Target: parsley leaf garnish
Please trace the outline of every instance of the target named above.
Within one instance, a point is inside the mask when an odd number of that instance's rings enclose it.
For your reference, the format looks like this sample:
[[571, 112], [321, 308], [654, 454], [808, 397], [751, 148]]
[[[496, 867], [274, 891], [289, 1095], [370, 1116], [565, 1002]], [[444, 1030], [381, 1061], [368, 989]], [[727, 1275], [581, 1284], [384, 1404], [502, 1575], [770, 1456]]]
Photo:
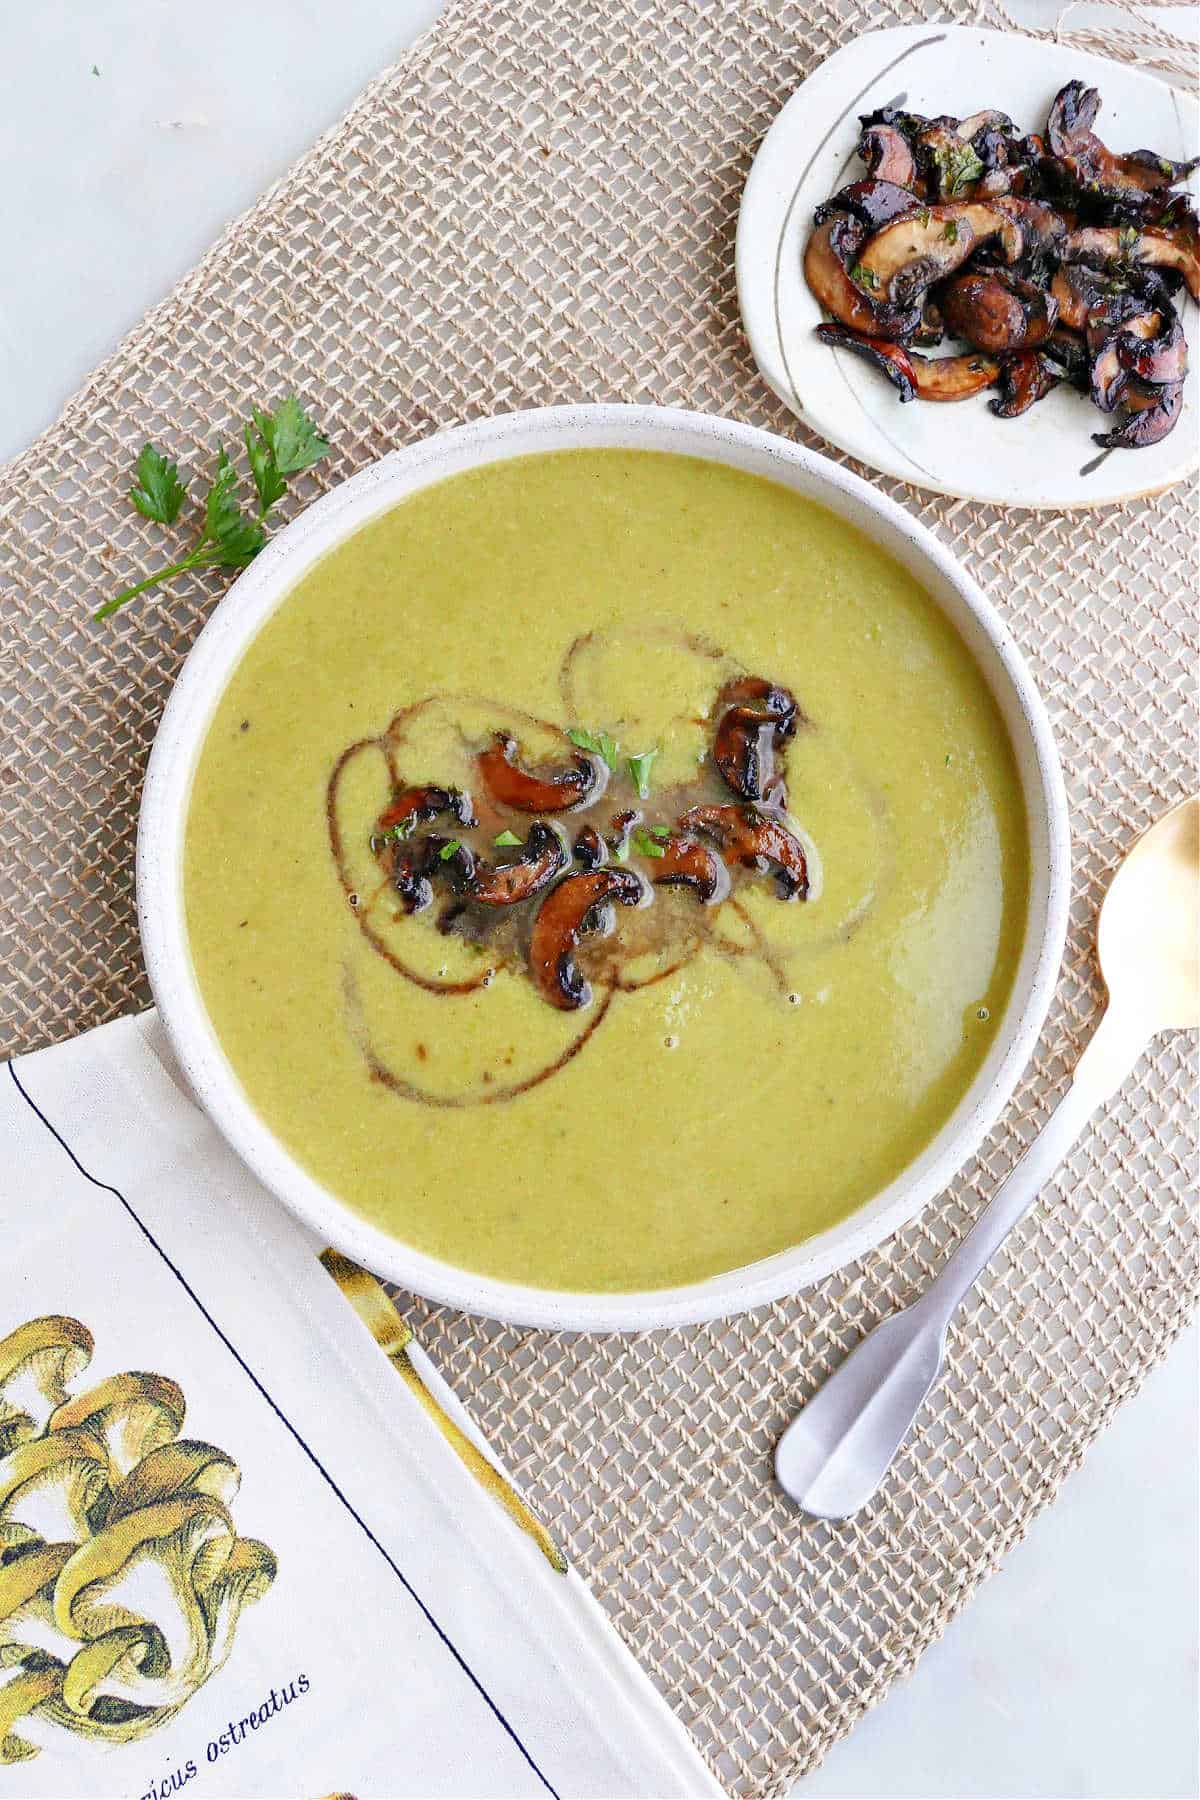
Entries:
[[236, 493], [238, 477], [236, 469], [223, 449], [219, 447], [215, 476], [206, 501], [206, 538], [213, 549], [207, 560], [237, 567], [247, 565], [264, 545], [265, 533], [260, 522], [243, 516]]
[[933, 147], [931, 154], [939, 175], [939, 189], [943, 196], [953, 199], [984, 174], [984, 165], [969, 142], [963, 141], [960, 148], [959, 143], [938, 144]]
[[519, 836], [510, 830], [506, 829], [496, 836], [493, 841], [496, 846], [505, 847], [519, 846], [522, 841]]
[[619, 751], [619, 747], [613, 738], [606, 732], [594, 733], [578, 728], [571, 728], [566, 734], [572, 743], [586, 752], [601, 756], [611, 771], [616, 769]]
[[634, 828], [631, 836], [632, 848], [640, 855], [652, 858], [662, 858], [666, 856], [665, 841], [670, 835], [669, 827], [655, 827], [648, 829], [639, 826]]
[[[243, 430], [247, 456], [259, 504], [257, 515], [244, 512], [238, 495], [238, 471], [222, 447], [218, 448], [215, 472], [205, 501], [203, 526], [189, 553], [120, 593], [95, 610], [94, 619], [106, 619], [136, 596], [185, 571], [211, 565], [240, 568], [252, 561], [266, 542], [265, 526], [270, 512], [287, 491], [289, 478], [306, 470], [328, 453], [329, 447], [294, 395], [286, 397], [271, 415], [255, 407]], [[177, 520], [187, 493], [174, 463], [148, 443], [139, 454], [129, 498], [137, 510], [153, 522], [169, 525]]]
[[959, 227], [957, 221], [952, 219], [945, 222], [943, 230], [944, 237], [953, 245], [957, 242], [959, 234]]
[[286, 398], [272, 416], [255, 407], [243, 430], [247, 453], [263, 513], [267, 512], [286, 491], [288, 477], [303, 472], [328, 453], [330, 445], [318, 432], [294, 395]]
[[442, 846], [438, 853], [440, 861], [449, 861], [462, 847], [460, 840], [450, 839]]
[[139, 453], [135, 467], [136, 482], [128, 491], [128, 497], [139, 512], [150, 521], [165, 524], [174, 523], [187, 496], [186, 488], [179, 478], [178, 467], [155, 449], [150, 443], [145, 443]]
[[659, 751], [655, 749], [638, 755], [628, 757], [626, 761], [630, 776], [641, 800], [649, 799], [651, 769]]
[[874, 272], [866, 268], [860, 262], [855, 262], [849, 269], [850, 278], [858, 285], [872, 291], [878, 289], [879, 283], [879, 278]]

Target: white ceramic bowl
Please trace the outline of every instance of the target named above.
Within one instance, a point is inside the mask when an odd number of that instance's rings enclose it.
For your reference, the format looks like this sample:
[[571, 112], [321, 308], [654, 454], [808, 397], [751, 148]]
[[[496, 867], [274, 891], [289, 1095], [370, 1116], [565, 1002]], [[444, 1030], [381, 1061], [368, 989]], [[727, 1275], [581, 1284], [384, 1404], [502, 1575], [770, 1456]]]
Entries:
[[[703, 1320], [747, 1309], [803, 1287], [878, 1244], [905, 1223], [952, 1178], [995, 1122], [1032, 1051], [1051, 998], [1064, 942], [1069, 886], [1069, 824], [1060, 768], [1045, 711], [1011, 637], [974, 582], [929, 532], [871, 486], [828, 460], [759, 430], [716, 417], [638, 406], [583, 405], [525, 412], [458, 427], [389, 455], [313, 505], [241, 574], [198, 638], [168, 703], [150, 759], [140, 818], [137, 881], [142, 940], [153, 990], [182, 1069], [211, 1118], [258, 1177], [324, 1238], [365, 1265], [429, 1297], [520, 1324], [569, 1329], [633, 1329]], [[766, 476], [820, 503], [869, 534], [921, 581], [970, 646], [998, 702], [1015, 749], [1030, 822], [1032, 876], [1028, 932], [1012, 997], [985, 1065], [944, 1128], [907, 1170], [850, 1217], [789, 1251], [696, 1284], [654, 1291], [601, 1294], [541, 1290], [488, 1278], [430, 1257], [368, 1223], [305, 1172], [259, 1118], [222, 1051], [201, 1000], [185, 935], [181, 872], [186, 811], [193, 773], [209, 721], [230, 675], [261, 625], [317, 560], [361, 525], [433, 482], [488, 462], [563, 448], [645, 448], [691, 455]]]

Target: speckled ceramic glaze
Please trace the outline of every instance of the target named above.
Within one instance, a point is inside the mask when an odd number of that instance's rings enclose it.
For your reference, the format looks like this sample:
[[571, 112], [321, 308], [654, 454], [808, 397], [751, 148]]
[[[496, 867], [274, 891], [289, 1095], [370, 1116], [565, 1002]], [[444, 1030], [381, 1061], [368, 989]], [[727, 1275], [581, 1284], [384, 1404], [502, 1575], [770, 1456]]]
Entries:
[[1200, 120], [1194, 99], [1154, 77], [1074, 49], [1013, 34], [932, 24], [867, 33], [823, 62], [788, 101], [763, 141], [746, 182], [737, 231], [737, 282], [742, 319], [759, 369], [779, 397], [824, 438], [872, 467], [923, 488], [966, 498], [1045, 510], [1095, 506], [1161, 490], [1180, 479], [1196, 461], [1200, 310], [1182, 289], [1176, 303], [1193, 355], [1181, 415], [1171, 435], [1145, 450], [1101, 450], [1091, 436], [1112, 423], [1083, 396], [1062, 385], [1020, 418], [1000, 421], [989, 413], [986, 393], [953, 404], [901, 403], [895, 389], [859, 356], [821, 344], [814, 331], [825, 316], [802, 276], [802, 257], [817, 205], [866, 172], [855, 154], [859, 116], [890, 104], [927, 115], [967, 116], [986, 107], [1000, 108], [1025, 130], [1042, 130], [1053, 96], [1073, 77], [1098, 88], [1103, 101], [1095, 130], [1116, 151], [1146, 146], [1180, 161], [1196, 154]]
[[[1058, 761], [1043, 707], [1006, 629], [973, 582], [929, 533], [865, 483], [833, 464], [759, 430], [698, 414], [641, 407], [581, 406], [522, 413], [451, 430], [389, 456], [324, 498], [276, 538], [235, 584], [197, 641], [167, 707], [150, 762], [138, 835], [138, 898], [144, 948], [155, 995], [184, 1072], [215, 1122], [261, 1180], [328, 1241], [376, 1271], [433, 1298], [518, 1323], [565, 1329], [633, 1329], [705, 1319], [745, 1309], [806, 1285], [872, 1247], [906, 1222], [951, 1179], [997, 1118], [1032, 1050], [1053, 990], [1065, 932], [1069, 866], [1067, 813]], [[984, 1066], [946, 1125], [903, 1174], [846, 1220], [787, 1252], [696, 1284], [638, 1293], [577, 1293], [542, 1290], [480, 1276], [425, 1255], [364, 1221], [303, 1170], [262, 1123], [229, 1066], [200, 999], [185, 935], [181, 870], [186, 812], [194, 766], [217, 700], [251, 638], [300, 577], [350, 532], [432, 482], [496, 460], [569, 448], [658, 450], [703, 458], [774, 480], [833, 511], [874, 539], [919, 580], [971, 649], [1004, 717], [1022, 783], [1032, 839], [1029, 926], [1011, 1001]]]

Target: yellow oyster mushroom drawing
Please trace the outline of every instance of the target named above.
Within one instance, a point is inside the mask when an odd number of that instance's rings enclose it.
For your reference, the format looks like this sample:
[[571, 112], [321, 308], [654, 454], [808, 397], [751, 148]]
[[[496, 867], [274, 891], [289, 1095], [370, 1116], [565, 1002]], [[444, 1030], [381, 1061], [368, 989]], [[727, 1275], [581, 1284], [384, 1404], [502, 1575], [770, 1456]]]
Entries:
[[267, 1545], [238, 1535], [230, 1510], [240, 1484], [239, 1468], [226, 1452], [204, 1441], [181, 1439], [186, 1403], [178, 1384], [156, 1373], [118, 1373], [75, 1395], [67, 1391], [92, 1359], [93, 1336], [78, 1320], [50, 1316], [28, 1321], [0, 1340], [0, 1766], [32, 1758], [60, 1733], [112, 1743], [140, 1740], [171, 1718], [230, 1655], [242, 1607], [262, 1597], [276, 1575], [276, 1560]]

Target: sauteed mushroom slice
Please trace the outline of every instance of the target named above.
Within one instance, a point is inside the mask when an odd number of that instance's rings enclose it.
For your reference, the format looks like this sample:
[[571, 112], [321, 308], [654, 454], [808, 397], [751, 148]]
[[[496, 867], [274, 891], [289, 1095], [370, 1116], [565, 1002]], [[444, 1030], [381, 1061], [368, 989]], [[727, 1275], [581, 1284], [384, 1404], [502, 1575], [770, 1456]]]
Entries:
[[1064, 265], [1055, 271], [1050, 286], [1050, 294], [1056, 303], [1060, 323], [1074, 332], [1082, 333], [1086, 329], [1091, 308], [1101, 298], [1097, 275], [1087, 267]]
[[1060, 212], [1042, 201], [1008, 194], [992, 201], [992, 209], [1008, 221], [1009, 231], [1001, 233], [1000, 242], [1005, 258], [1010, 264], [1019, 261], [1027, 272], [1040, 273], [1047, 263], [1060, 257], [1068, 235], [1068, 229]]
[[1183, 380], [1187, 374], [1188, 356], [1186, 337], [1178, 316], [1171, 309], [1168, 314], [1155, 310], [1135, 317], [1123, 324], [1116, 337], [1117, 353], [1123, 367], [1143, 382], [1152, 385], [1169, 385]]
[[921, 208], [921, 202], [908, 188], [879, 176], [853, 183], [837, 192], [832, 198], [817, 208], [813, 219], [818, 225], [838, 213], [847, 213], [870, 231], [875, 231], [899, 217]]
[[1178, 162], [1145, 149], [1125, 153], [1120, 159], [1123, 169], [1148, 192], [1160, 192], [1171, 188], [1186, 180], [1200, 165], [1200, 157]]
[[726, 897], [730, 884], [729, 873], [721, 856], [712, 848], [695, 837], [680, 833], [674, 833], [659, 842], [662, 854], [653, 861], [649, 876], [655, 886], [685, 886], [692, 890], [704, 905], [713, 905]]
[[498, 732], [492, 745], [477, 757], [477, 766], [490, 797], [499, 804], [524, 813], [550, 814], [571, 810], [599, 798], [607, 783], [607, 768], [601, 758], [580, 752], [575, 755], [570, 768], [549, 775], [523, 770], [513, 761], [517, 751], [516, 740], [505, 732]]
[[713, 757], [721, 774], [732, 791], [746, 799], [762, 799], [772, 781], [774, 752], [793, 736], [801, 715], [795, 698], [788, 689], [759, 677], [741, 677], [726, 684], [717, 696], [717, 705], [722, 709], [715, 733]]
[[1200, 264], [1195, 233], [1187, 228], [1152, 229], [1141, 232], [1131, 225], [1085, 227], [1070, 233], [1066, 241], [1064, 253], [1067, 260], [1109, 267], [1119, 265], [1174, 271], [1183, 278], [1192, 297], [1200, 302]]
[[842, 324], [874, 336], [898, 339], [919, 322], [919, 312], [898, 316], [885, 306], [877, 306], [867, 286], [861, 286], [851, 279], [848, 269], [857, 267], [857, 252], [866, 235], [862, 223], [843, 213], [837, 213], [818, 224], [810, 236], [804, 253], [803, 270], [807, 284], [821, 306]]
[[1041, 351], [1026, 351], [1004, 360], [999, 379], [1000, 393], [988, 402], [989, 408], [996, 417], [1007, 419], [1018, 417], [1053, 390], [1061, 378], [1059, 371]]
[[633, 828], [641, 822], [642, 814], [639, 809], [625, 809], [613, 815], [610, 822], [611, 834], [606, 841], [606, 845], [618, 859], [623, 860], [627, 852]]
[[901, 311], [920, 303], [924, 290], [959, 268], [983, 241], [999, 235], [1008, 262], [1018, 260], [1024, 248], [1024, 234], [1020, 217], [1007, 209], [1009, 202], [986, 204], [967, 202], [928, 206], [896, 220], [873, 235], [859, 253], [857, 267], [876, 298]]
[[1108, 433], [1093, 434], [1095, 443], [1105, 448], [1143, 448], [1161, 441], [1176, 425], [1182, 405], [1183, 382], [1151, 388], [1141, 393], [1131, 385], [1124, 395], [1128, 413], [1123, 422]]
[[873, 177], [906, 188], [914, 189], [917, 178], [917, 170], [912, 151], [903, 134], [891, 123], [877, 122], [865, 125], [858, 141], [857, 153]]
[[947, 326], [951, 333], [984, 350], [994, 352], [1022, 351], [1038, 346], [1048, 338], [1057, 321], [1058, 303], [1044, 289], [1005, 270], [961, 274], [948, 284], [941, 302]]
[[780, 897], [786, 900], [806, 899], [810, 890], [806, 853], [800, 841], [790, 829], [781, 811], [760, 806], [726, 806], [702, 805], [690, 809], [679, 822], [685, 831], [698, 831], [716, 840], [726, 862], [773, 873]]
[[939, 306], [927, 292], [923, 300], [919, 327], [912, 335], [911, 342], [914, 346], [923, 349], [936, 347], [943, 341], [945, 334], [945, 321]]
[[630, 870], [607, 867], [566, 876], [543, 898], [534, 923], [530, 948], [530, 974], [541, 996], [560, 1010], [573, 1010], [589, 1004], [593, 991], [574, 958], [580, 935], [598, 922], [603, 910], [612, 904], [639, 905], [647, 892], [640, 878]]
[[823, 324], [815, 328], [817, 337], [828, 346], [848, 350], [868, 361], [897, 389], [902, 404], [912, 401], [917, 394], [915, 361], [919, 360], [902, 345], [853, 331], [841, 325]]
[[967, 141], [974, 141], [983, 130], [997, 131], [1006, 136], [1018, 136], [1016, 128], [1012, 119], [1000, 109], [984, 109], [959, 121], [956, 128], [959, 135]]
[[465, 883], [463, 890], [472, 901], [487, 907], [507, 907], [529, 899], [541, 891], [567, 864], [568, 858], [562, 842], [553, 828], [540, 821], [531, 826], [520, 852], [512, 861], [493, 865], [477, 859], [470, 877]]
[[447, 814], [465, 828], [476, 824], [469, 796], [456, 789], [426, 785], [406, 788], [395, 797], [380, 816], [376, 826], [376, 836], [381, 837], [400, 829], [398, 835], [403, 836], [419, 824], [430, 823]]
[[588, 824], [582, 827], [574, 841], [573, 849], [576, 859], [580, 861], [585, 869], [595, 870], [608, 860], [608, 848], [604, 839], [593, 825]]
[[816, 328], [818, 336], [827, 344], [852, 351], [868, 360], [894, 384], [903, 402], [917, 398], [937, 403], [954, 403], [971, 397], [995, 383], [1000, 373], [1000, 361], [979, 352], [933, 359], [908, 351], [903, 347], [864, 337], [836, 326], [823, 325]]
[[917, 356], [912, 359], [916, 378], [917, 395], [919, 399], [939, 403], [954, 403], [970, 398], [996, 383], [1000, 375], [1001, 363], [987, 354], [972, 353], [932, 359]]
[[437, 871], [440, 850], [448, 840], [436, 837], [428, 837], [397, 846], [393, 854], [391, 873], [392, 882], [405, 910], [410, 913], [420, 912], [429, 906], [433, 898], [432, 875]]
[[1086, 394], [1089, 387], [1089, 366], [1087, 348], [1083, 337], [1060, 322], [1055, 328], [1041, 352], [1044, 358], [1053, 363], [1061, 378]]
[[1060, 157], [1076, 154], [1087, 145], [1091, 137], [1090, 129], [1097, 115], [1100, 104], [1100, 95], [1097, 89], [1088, 87], [1077, 79], [1069, 82], [1060, 90], [1051, 106], [1047, 121], [1046, 136], [1051, 153]]
[[[1132, 372], [1129, 364], [1142, 358], [1152, 368], [1155, 356], [1148, 346], [1160, 338], [1166, 324], [1166, 316], [1133, 293], [1121, 292], [1105, 298], [1089, 312], [1086, 338], [1090, 359], [1090, 389], [1094, 403], [1103, 411], [1112, 412], [1124, 397]], [[1172, 369], [1172, 352], [1163, 348], [1164, 381], [1182, 379], [1182, 371]], [[1183, 371], [1186, 367], [1186, 350], [1184, 346]]]
[[1096, 198], [1118, 198], [1163, 192], [1182, 180], [1197, 166], [1197, 161], [1178, 163], [1143, 149], [1122, 155], [1114, 154], [1091, 130], [1100, 107], [1100, 94], [1077, 80], [1067, 83], [1052, 104], [1047, 126], [1048, 143], [1062, 173], [1094, 203]]

